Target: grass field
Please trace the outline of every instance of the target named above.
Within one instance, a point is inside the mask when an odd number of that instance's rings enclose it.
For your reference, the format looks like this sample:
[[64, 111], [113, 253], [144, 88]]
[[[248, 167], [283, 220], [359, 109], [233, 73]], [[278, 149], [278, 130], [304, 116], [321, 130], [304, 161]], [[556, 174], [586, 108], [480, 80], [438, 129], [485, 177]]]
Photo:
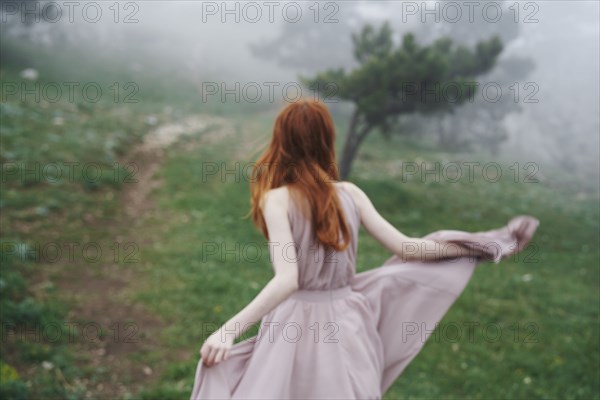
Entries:
[[[154, 204], [152, 212], [132, 220], [123, 215], [120, 193], [125, 185], [111, 178], [92, 182], [80, 178], [57, 185], [35, 178], [2, 180], [2, 277], [0, 282], [3, 330], [0, 393], [5, 398], [96, 398], [113, 378], [132, 390], [121, 398], [186, 399], [190, 394], [199, 346], [210, 331], [207, 324], [219, 325], [248, 303], [273, 274], [265, 252], [254, 263], [238, 259], [240, 251], [218, 257], [208, 254], [207, 246], [216, 243], [226, 249], [252, 244], [265, 250], [265, 241], [245, 215], [249, 207], [249, 184], [245, 174], [220, 174], [224, 167], [239, 171], [256, 156], [255, 150], [269, 139], [276, 110], [217, 105], [208, 109], [223, 122], [192, 134], [168, 148], [157, 177], [161, 185], [149, 194]], [[503, 175], [496, 183], [478, 173], [473, 181], [402, 179], [399, 162], [488, 162], [484, 156], [441, 152], [426, 138], [393, 137], [389, 142], [373, 134], [362, 148], [350, 179], [363, 189], [386, 218], [407, 235], [420, 236], [439, 229], [484, 230], [503, 226], [513, 215], [530, 214], [541, 220], [532, 248], [516, 258], [480, 265], [465, 291], [444, 318], [438, 332], [477, 321], [473, 341], [465, 334], [455, 340], [444, 335], [430, 340], [384, 398], [458, 398], [462, 399], [521, 398], [599, 399], [599, 215], [597, 195], [576, 194], [562, 172], [543, 170], [545, 178], [536, 183], [525, 181], [523, 168], [516, 181], [508, 163], [501, 163]], [[67, 160], [99, 164], [112, 177], [114, 162], [129, 152], [154, 126], [148, 124], [148, 115], [156, 116], [158, 125], [175, 122], [191, 112], [189, 104], [180, 113], [163, 112], [166, 105], [179, 109], [176, 103], [165, 104], [154, 96], [136, 108], [117, 105], [35, 104], [10, 101], [1, 104], [3, 174], [10, 163], [49, 163]], [[108, 270], [127, 279], [111, 305], [139, 304], [160, 322], [158, 330], [139, 333], [143, 341], [153, 344], [116, 354], [136, 370], [148, 365], [154, 372], [140, 375], [123, 368], [115, 379], [105, 365], [94, 366], [81, 343], [20, 340], [6, 331], [6, 324], [33, 326], [65, 321], [86, 301], [69, 295], [87, 280], [91, 291]], [[109, 258], [93, 265], [85, 261], [52, 263], [23, 256], [23, 251], [40, 243], [92, 240], [107, 246], [117, 236], [132, 238], [139, 247], [139, 262], [131, 264], [113, 263]], [[356, 270], [361, 271], [380, 266], [390, 255], [362, 230]], [[342, 138], [348, 118], [340, 113], [335, 120]], [[109, 314], [115, 310], [106, 307], [100, 311]], [[219, 174], [210, 172], [216, 164]], [[21, 252], [13, 252], [16, 243]]]

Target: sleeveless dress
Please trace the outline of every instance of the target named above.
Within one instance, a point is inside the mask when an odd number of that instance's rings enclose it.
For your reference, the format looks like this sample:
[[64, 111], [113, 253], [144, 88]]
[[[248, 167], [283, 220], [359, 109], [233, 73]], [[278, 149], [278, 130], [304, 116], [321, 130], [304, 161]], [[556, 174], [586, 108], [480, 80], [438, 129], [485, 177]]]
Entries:
[[[304, 218], [298, 206], [291, 200], [288, 214], [296, 247], [299, 272], [299, 289], [262, 318], [258, 335], [233, 345], [228, 359], [209, 367], [198, 361], [191, 399], [379, 399], [422, 348], [431, 333], [466, 286], [475, 268], [483, 259], [471, 255], [435, 261], [403, 261], [397, 256], [390, 257], [381, 267], [359, 273], [355, 272], [358, 232], [360, 224], [359, 210], [344, 187], [335, 186], [351, 232], [351, 243], [345, 252], [328, 252], [312, 241], [311, 222]], [[423, 238], [486, 248], [490, 261], [497, 263], [503, 258], [522, 250], [531, 239], [539, 223], [535, 217], [523, 215], [514, 217], [503, 228], [475, 233], [452, 230], [435, 231]]]

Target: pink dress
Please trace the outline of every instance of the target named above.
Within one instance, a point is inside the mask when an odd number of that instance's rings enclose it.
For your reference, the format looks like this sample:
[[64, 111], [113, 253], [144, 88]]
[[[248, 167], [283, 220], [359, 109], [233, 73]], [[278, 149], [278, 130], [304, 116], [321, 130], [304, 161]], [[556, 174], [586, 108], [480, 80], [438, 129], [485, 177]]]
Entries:
[[[311, 226], [294, 203], [290, 205], [289, 216], [297, 252], [300, 289], [262, 318], [258, 335], [233, 345], [228, 359], [211, 367], [198, 363], [191, 399], [379, 399], [422, 348], [430, 334], [466, 286], [476, 266], [484, 260], [471, 256], [425, 262], [419, 261], [404, 262], [394, 255], [380, 267], [360, 273], [355, 272], [358, 232], [360, 223], [359, 212], [350, 195], [341, 185], [336, 188], [352, 233], [352, 240], [347, 252], [326, 253], [321, 245], [316, 246], [311, 238]], [[423, 238], [483, 246], [489, 250], [490, 259], [497, 263], [503, 258], [522, 250], [531, 239], [540, 222], [531, 216], [518, 216], [511, 219], [506, 226], [498, 229], [473, 233], [451, 230], [436, 231]]]

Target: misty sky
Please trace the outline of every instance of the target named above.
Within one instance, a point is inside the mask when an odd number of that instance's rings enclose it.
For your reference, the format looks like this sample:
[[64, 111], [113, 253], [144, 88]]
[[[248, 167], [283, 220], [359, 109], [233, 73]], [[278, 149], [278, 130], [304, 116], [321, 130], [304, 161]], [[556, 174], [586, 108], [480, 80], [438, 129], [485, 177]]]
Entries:
[[[88, 23], [76, 10], [73, 24], [64, 17], [57, 24], [37, 24], [38, 32], [62, 30], [65, 34], [64, 42], [51, 45], [64, 46], [65, 42], [85, 47], [96, 53], [105, 53], [108, 63], [111, 57], [128, 57], [127, 64], [133, 72], [162, 67], [179, 71], [191, 81], [215, 80], [250, 82], [278, 81], [283, 82], [296, 81], [299, 72], [315, 72], [330, 67], [352, 68], [350, 31], [357, 31], [364, 23], [391, 21], [398, 41], [404, 32], [444, 32], [434, 15], [425, 15], [426, 21], [422, 22], [422, 9], [412, 15], [405, 1], [321, 2], [315, 9], [315, 2], [275, 2], [272, 22], [268, 20], [270, 8], [257, 1], [258, 8], [248, 7], [243, 15], [244, 2], [228, 2], [229, 9], [239, 6], [240, 22], [235, 21], [236, 14], [224, 14], [220, 2], [164, 1], [135, 2], [136, 7], [120, 9], [119, 20], [131, 14], [136, 23], [114, 23], [108, 3], [101, 2], [104, 14], [98, 23]], [[518, 36], [507, 43], [500, 59], [512, 56], [529, 57], [535, 62], [535, 70], [518, 86], [534, 81], [539, 90], [535, 95], [539, 102], [522, 104], [522, 113], [507, 116], [504, 121], [512, 133], [504, 148], [516, 153], [525, 148], [525, 153], [537, 160], [558, 160], [568, 154], [583, 161], [583, 167], [598, 172], [600, 114], [599, 87], [600, 56], [599, 3], [595, 1], [538, 1], [534, 2], [507, 2], [502, 18], [518, 19]], [[249, 45], [269, 42], [280, 36], [290, 22], [283, 17], [284, 6], [293, 18], [295, 10], [285, 3], [301, 4], [306, 38], [317, 38], [315, 49], [321, 43], [331, 49], [330, 54], [314, 61], [308, 66], [281, 65], [272, 57], [258, 57], [250, 51]], [[473, 18], [481, 20], [482, 6], [475, 9]], [[456, 24], [470, 24], [465, 12]], [[327, 16], [338, 22], [323, 23]], [[257, 8], [262, 12], [262, 18], [255, 18]], [[43, 40], [53, 35], [41, 35], [37, 38]], [[313, 23], [317, 9], [319, 23]], [[423, 2], [413, 2], [418, 8]], [[432, 10], [434, 2], [427, 2]], [[478, 28], [473, 28], [475, 38]], [[460, 6], [464, 13], [468, 8]]]

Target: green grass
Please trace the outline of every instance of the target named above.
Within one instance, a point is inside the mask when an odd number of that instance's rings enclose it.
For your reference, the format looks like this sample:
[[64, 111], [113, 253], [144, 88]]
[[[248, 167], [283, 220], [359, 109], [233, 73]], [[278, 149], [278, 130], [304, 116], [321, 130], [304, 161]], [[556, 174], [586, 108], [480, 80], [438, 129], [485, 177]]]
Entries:
[[[596, 199], [574, 200], [568, 191], [543, 183], [516, 182], [509, 176], [494, 184], [479, 176], [473, 183], [421, 182], [386, 178], [387, 162], [394, 159], [413, 160], [418, 157], [433, 161], [453, 159], [474, 160], [466, 155], [446, 154], [414, 145], [414, 139], [393, 138], [394, 148], [377, 136], [365, 143], [351, 179], [365, 190], [381, 213], [398, 228], [409, 235], [421, 236], [438, 229], [485, 230], [502, 226], [515, 214], [532, 214], [542, 221], [534, 240], [537, 251], [527, 251], [498, 265], [484, 263], [477, 269], [468, 287], [443, 320], [439, 329], [450, 329], [457, 324], [467, 332], [465, 323], [478, 322], [472, 344], [465, 333], [457, 342], [447, 339], [430, 340], [389, 391], [384, 398], [598, 398], [598, 257], [598, 211]], [[174, 362], [156, 385], [144, 392], [144, 398], [186, 398], [191, 390], [198, 349], [205, 337], [248, 303], [273, 275], [266, 255], [257, 262], [236, 260], [234, 255], [213, 256], [204, 245], [216, 242], [225, 250], [251, 244], [264, 249], [264, 241], [249, 219], [242, 218], [249, 208], [249, 182], [212, 176], [206, 182], [201, 179], [203, 162], [232, 163], [248, 161], [235, 156], [250, 137], [254, 141], [269, 137], [272, 117], [231, 116], [233, 121], [245, 121], [238, 140], [227, 139], [214, 146], [186, 151], [184, 145], [174, 148], [161, 172], [165, 185], [154, 194], [161, 212], [157, 218], [142, 223], [144, 230], [161, 224], [161, 242], [145, 251], [147, 287], [137, 298], [171, 321], [162, 338], [166, 346], [189, 349], [187, 361]], [[360, 272], [378, 266], [390, 256], [378, 243], [361, 230], [357, 266]], [[482, 329], [489, 325], [489, 335], [499, 326], [502, 333], [497, 340], [486, 340]], [[526, 254], [532, 255], [528, 262], [522, 258]]]
[[[78, 256], [75, 262], [66, 261], [68, 257], [60, 256], [55, 264], [45, 261], [41, 249], [48, 244], [55, 244], [64, 251], [66, 243], [99, 243], [103, 250], [115, 239], [108, 228], [121, 212], [119, 195], [123, 180], [114, 176], [117, 171], [123, 177], [127, 171], [117, 161], [151, 129], [146, 122], [147, 116], [156, 114], [160, 121], [168, 117], [160, 114], [162, 106], [146, 102], [127, 108], [107, 100], [94, 104], [80, 100], [70, 101], [65, 98], [55, 103], [37, 101], [32, 97], [22, 100], [3, 96], [4, 101], [0, 103], [0, 137], [2, 144], [0, 159], [2, 164], [0, 209], [2, 216], [0, 286], [0, 303], [2, 323], [2, 337], [0, 361], [3, 371], [18, 371], [0, 382], [0, 397], [10, 399], [41, 398], [82, 398], [85, 394], [75, 382], [81, 379], [95, 380], [99, 372], [91, 369], [80, 369], [82, 355], [74, 353], [66, 321], [74, 322], [68, 312], [74, 305], [65, 300], [66, 293], [59, 293], [56, 286], [73, 272], [92, 267]], [[40, 330], [50, 326], [62, 327], [59, 341], [19, 336], [28, 329]], [[3, 82], [25, 83], [14, 69], [2, 69], [1, 74]], [[92, 172], [100, 170], [102, 176], [85, 175], [82, 166], [91, 166]], [[44, 76], [41, 85], [57, 76]], [[43, 368], [43, 362], [51, 363], [52, 368]], [[32, 257], [24, 255], [28, 248]], [[21, 252], [15, 254], [15, 245]]]
[[[198, 103], [197, 94], [171, 79], [155, 84], [155, 76], [135, 76], [140, 86], [140, 104], [126, 106], [108, 101], [92, 105], [84, 102], [43, 104], [11, 100], [0, 104], [2, 147], [0, 157], [3, 167], [76, 161], [100, 165], [105, 178], [92, 183], [81, 176], [56, 184], [40, 179], [3, 175], [0, 209], [2, 216], [2, 241], [27, 246], [46, 241], [109, 241], [114, 238], [113, 227], [122, 212], [118, 194], [123, 186], [112, 178], [114, 161], [126, 153], [153, 127], [146, 123], [148, 115], [156, 116], [159, 124], [175, 121], [190, 113], [210, 113], [230, 119], [234, 135], [196, 147], [195, 141], [210, 130], [185, 139], [167, 151], [167, 161], [159, 173], [164, 185], [152, 194], [157, 211], [122, 232], [135, 235], [139, 244], [142, 263], [130, 266], [137, 274], [128, 299], [143, 304], [168, 322], [157, 348], [135, 356], [140, 365], [167, 363], [161, 376], [139, 396], [145, 399], [189, 398], [200, 345], [210, 332], [246, 305], [272, 276], [264, 239], [248, 219], [243, 218], [249, 207], [249, 186], [247, 180], [211, 175], [203, 181], [204, 162], [225, 163], [230, 168], [254, 160], [262, 145], [269, 139], [277, 107], [263, 104], [254, 105]], [[354, 165], [351, 179], [365, 190], [381, 213], [401, 231], [415, 237], [440, 229], [485, 230], [503, 226], [514, 214], [532, 214], [542, 221], [534, 240], [537, 249], [532, 262], [510, 257], [499, 265], [481, 264], [464, 292], [445, 317], [437, 332], [478, 321], [473, 343], [466, 335], [455, 341], [433, 337], [387, 393], [385, 398], [558, 398], [599, 399], [598, 293], [599, 273], [598, 235], [599, 217], [597, 189], [579, 196], [576, 180], [544, 165], [542, 171], [547, 178], [539, 183], [515, 182], [508, 164], [501, 160], [504, 176], [494, 184], [478, 173], [474, 182], [402, 180], [401, 162], [490, 161], [485, 154], [441, 153], [430, 138], [393, 136], [389, 141], [375, 133], [366, 140]], [[81, 398], [86, 395], [79, 385], [71, 387], [56, 378], [59, 370], [69, 383], [83, 379], [100, 383], [108, 371], [76, 368], [81, 363], [68, 344], [2, 340], [0, 398]], [[0, 286], [1, 321], [29, 326], [64, 321], [74, 304], [64, 303], [56, 285], [83, 265], [77, 264], [63, 269], [21, 257], [4, 258], [7, 248], [3, 247]], [[59, 60], [30, 50], [31, 55], [18, 62], [43, 70], [45, 80], [91, 81], [95, 75], [122, 82], [134, 79], [117, 64], [111, 73], [91, 58], [89, 70], [79, 64], [64, 71], [58, 61], [46, 67], [39, 60]], [[363, 271], [380, 266], [390, 255], [361, 229], [356, 270]], [[335, 113], [339, 155], [349, 115]], [[489, 325], [503, 329], [499, 340], [484, 340], [481, 328]], [[263, 250], [255, 262], [241, 261], [236, 246], [243, 251]], [[3, 70], [1, 79], [19, 81], [16, 67]], [[215, 242], [222, 250], [235, 250], [220, 257], [209, 252]], [[42, 272], [48, 273], [42, 290], [33, 288]], [[83, 216], [87, 213], [97, 222], [92, 228]], [[52, 371], [42, 368], [44, 360], [54, 364]], [[65, 59], [75, 60], [70, 52]]]

